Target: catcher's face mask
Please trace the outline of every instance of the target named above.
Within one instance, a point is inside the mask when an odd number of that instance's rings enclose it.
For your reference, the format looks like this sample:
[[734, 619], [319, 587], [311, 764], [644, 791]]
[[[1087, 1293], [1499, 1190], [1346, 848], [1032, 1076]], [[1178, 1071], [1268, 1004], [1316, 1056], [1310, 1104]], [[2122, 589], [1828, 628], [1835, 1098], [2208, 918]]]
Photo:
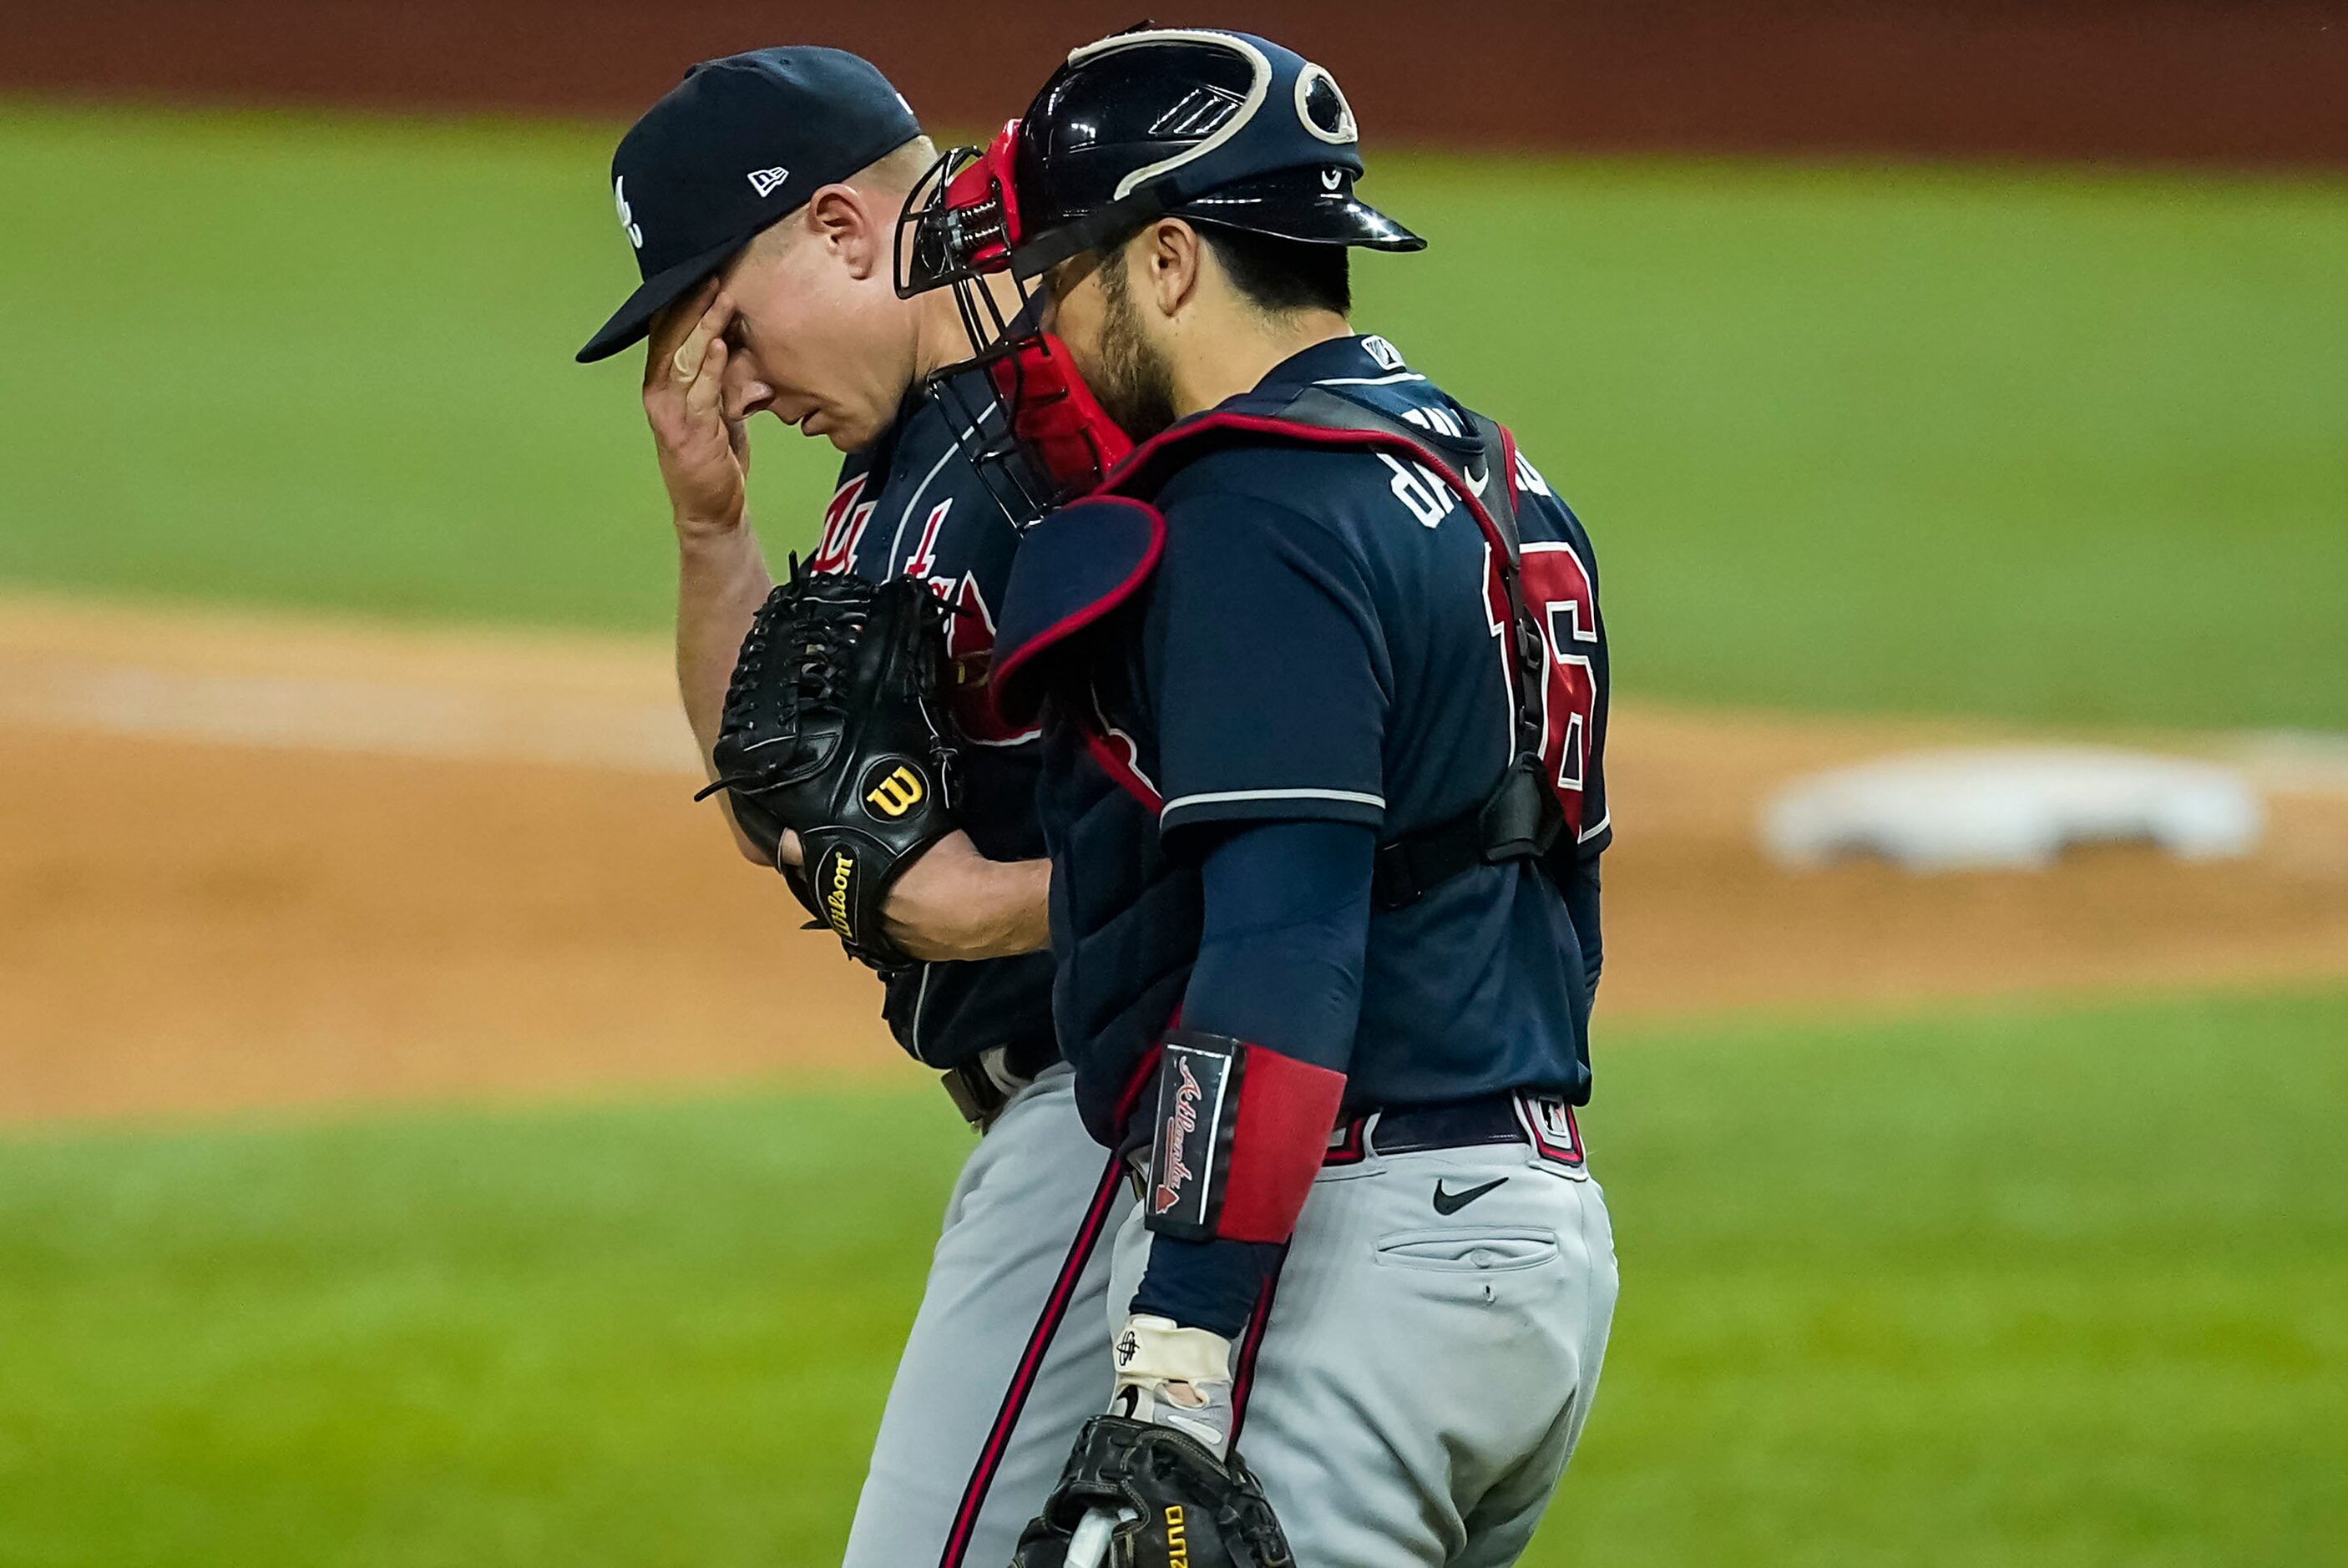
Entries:
[[1409, 252], [1426, 242], [1357, 197], [1354, 186], [1365, 171], [1354, 114], [1328, 70], [1256, 35], [1209, 29], [1161, 29], [1142, 26], [1073, 50], [1017, 120], [984, 149], [959, 148], [941, 160], [909, 199], [899, 228], [896, 283], [903, 294], [952, 286], [983, 377], [965, 378], [977, 391], [942, 395], [984, 475], [1002, 472], [1001, 452], [1026, 451], [1051, 500], [1084, 492], [1123, 453], [1123, 440], [1076, 375], [1066, 349], [1045, 335], [1033, 284], [1060, 262], [1108, 247], [1160, 216], [1292, 242]]
[[1012, 258], [1021, 238], [1011, 165], [1020, 122], [1013, 120], [987, 148], [958, 147], [944, 153], [911, 191], [900, 218], [895, 250], [895, 284], [901, 297], [951, 287], [973, 356], [931, 376], [924, 389], [946, 416], [969, 461], [1015, 526], [1024, 528], [1057, 505], [1091, 491], [1133, 445], [1098, 405], [1062, 344], [1041, 328], [1045, 300]]

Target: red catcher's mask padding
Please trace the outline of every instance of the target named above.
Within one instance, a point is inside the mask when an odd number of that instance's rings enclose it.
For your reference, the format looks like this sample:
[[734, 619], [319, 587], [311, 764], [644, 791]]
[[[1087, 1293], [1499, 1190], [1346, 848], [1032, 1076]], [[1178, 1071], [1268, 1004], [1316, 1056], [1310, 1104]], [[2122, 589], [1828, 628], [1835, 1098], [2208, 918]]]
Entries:
[[1013, 434], [1045, 471], [1057, 494], [1064, 500], [1089, 493], [1135, 444], [1107, 415], [1076, 370], [1065, 344], [1049, 334], [1037, 334], [988, 366], [988, 374], [1005, 407], [1011, 411]]
[[956, 174], [947, 187], [943, 201], [952, 213], [971, 215], [976, 220], [967, 232], [959, 262], [972, 273], [998, 272], [1008, 265], [1011, 251], [1020, 241], [1014, 172], [1014, 146], [1021, 122], [1016, 119], [1006, 121], [985, 150]]
[[[1010, 271], [1012, 252], [1022, 240], [1013, 167], [1020, 121], [1006, 121], [988, 147], [964, 163], [922, 206], [913, 253], [931, 259], [933, 270], [926, 283], [900, 281], [901, 294], [950, 283], [977, 363], [983, 365], [996, 400], [1004, 407], [1009, 432], [1044, 481], [1045, 494], [1035, 494], [1025, 480], [1017, 481], [1021, 505], [1004, 508], [1022, 526], [1037, 511], [1088, 494], [1134, 444], [1105, 412], [1075, 369], [1064, 344], [1035, 329], [1039, 301], [1020, 283], [1021, 313], [1007, 319], [983, 276]], [[981, 421], [964, 408], [969, 434]], [[904, 271], [905, 246], [901, 231], [900, 270]]]

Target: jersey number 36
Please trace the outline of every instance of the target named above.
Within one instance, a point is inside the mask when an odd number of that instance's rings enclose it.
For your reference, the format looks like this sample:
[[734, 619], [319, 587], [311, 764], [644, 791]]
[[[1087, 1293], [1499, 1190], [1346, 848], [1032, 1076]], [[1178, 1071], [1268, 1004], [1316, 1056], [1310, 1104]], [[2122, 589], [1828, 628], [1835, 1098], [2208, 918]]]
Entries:
[[[1588, 570], [1569, 542], [1527, 542], [1523, 547], [1520, 574], [1525, 604], [1540, 626], [1544, 650], [1541, 758], [1564, 809], [1568, 830], [1578, 837], [1583, 827], [1583, 793], [1596, 699], [1596, 685], [1592, 659], [1600, 642], [1593, 589]], [[1486, 603], [1489, 631], [1499, 641], [1507, 623], [1507, 595], [1487, 549]]]
[[[1568, 830], [1578, 837], [1584, 828], [1584, 792], [1591, 736], [1597, 698], [1592, 658], [1600, 641], [1593, 585], [1588, 568], [1567, 542], [1527, 542], [1522, 548], [1520, 573], [1526, 606], [1539, 624], [1544, 646], [1542, 759], [1564, 811]], [[1391, 490], [1424, 528], [1436, 529], [1457, 506], [1448, 486], [1428, 469], [1379, 453], [1392, 473]], [[1487, 544], [1486, 605], [1490, 634], [1498, 641], [1507, 623], [1506, 594]], [[1536, 469], [1519, 454], [1513, 477], [1519, 491], [1548, 497], [1553, 494]], [[1428, 410], [1411, 410], [1406, 417], [1420, 424], [1459, 435], [1457, 420]]]

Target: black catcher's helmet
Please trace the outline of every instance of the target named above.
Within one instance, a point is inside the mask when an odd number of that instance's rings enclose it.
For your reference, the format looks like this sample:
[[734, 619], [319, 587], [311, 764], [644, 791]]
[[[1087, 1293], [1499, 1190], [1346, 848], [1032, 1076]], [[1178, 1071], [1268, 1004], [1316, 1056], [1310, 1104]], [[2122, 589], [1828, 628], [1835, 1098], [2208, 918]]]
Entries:
[[[1426, 242], [1354, 195], [1364, 168], [1352, 109], [1328, 70], [1262, 36], [1226, 31], [1138, 28], [1075, 49], [1019, 119], [1007, 124], [989, 148], [962, 147], [947, 151], [907, 199], [896, 245], [896, 285], [902, 296], [952, 285], [978, 363], [1016, 416], [1020, 384], [1083, 387], [1038, 329], [1028, 283], [1050, 267], [1164, 216], [1305, 242], [1416, 252]], [[1000, 461], [1016, 418], [1001, 418], [989, 442], [964, 400], [942, 397], [983, 471]], [[1050, 505], [1098, 481], [1100, 463], [1089, 476], [1030, 453], [1052, 475], [1051, 495], [1026, 498]], [[1012, 315], [983, 277], [1007, 273], [1022, 309]]]
[[1012, 255], [1014, 273], [1025, 277], [1162, 214], [1297, 241], [1412, 252], [1426, 242], [1357, 199], [1353, 187], [1364, 171], [1354, 113], [1329, 71], [1270, 41], [1240, 33], [1153, 29], [1112, 36], [1073, 52], [1023, 117], [1013, 165], [1022, 231]]

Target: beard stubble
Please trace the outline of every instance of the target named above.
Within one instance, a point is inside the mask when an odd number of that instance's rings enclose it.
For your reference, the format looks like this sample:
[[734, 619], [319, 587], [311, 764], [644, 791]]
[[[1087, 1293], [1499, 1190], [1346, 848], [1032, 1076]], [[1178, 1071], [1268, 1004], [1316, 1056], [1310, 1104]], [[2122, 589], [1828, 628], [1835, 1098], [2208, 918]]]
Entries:
[[1137, 442], [1146, 440], [1169, 428], [1177, 419], [1171, 368], [1163, 354], [1146, 339], [1128, 289], [1122, 255], [1112, 253], [1101, 270], [1104, 309], [1099, 347], [1100, 373], [1091, 387], [1106, 412]]

